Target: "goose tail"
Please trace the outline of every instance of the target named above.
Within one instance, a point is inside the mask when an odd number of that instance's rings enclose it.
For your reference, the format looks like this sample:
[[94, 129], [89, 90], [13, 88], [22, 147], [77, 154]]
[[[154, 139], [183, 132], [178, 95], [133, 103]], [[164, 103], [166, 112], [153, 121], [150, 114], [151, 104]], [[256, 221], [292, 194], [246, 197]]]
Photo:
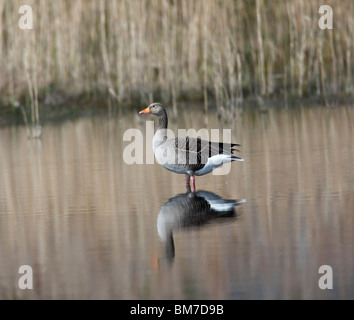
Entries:
[[244, 160], [244, 158], [235, 156], [233, 155], [231, 155], [231, 161], [238, 161], [243, 162]]

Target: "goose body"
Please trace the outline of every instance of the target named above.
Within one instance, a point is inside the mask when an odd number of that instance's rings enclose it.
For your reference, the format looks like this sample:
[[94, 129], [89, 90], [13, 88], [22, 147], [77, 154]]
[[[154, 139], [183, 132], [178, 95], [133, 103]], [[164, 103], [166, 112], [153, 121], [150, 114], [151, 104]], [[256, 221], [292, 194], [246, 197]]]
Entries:
[[236, 161], [244, 161], [244, 159], [233, 155], [233, 151], [239, 151], [233, 148], [241, 145], [231, 143], [213, 142], [192, 137], [179, 137], [172, 139], [167, 139], [167, 133], [168, 119], [166, 111], [163, 105], [159, 103], [153, 103], [143, 110], [138, 114], [153, 114], [158, 116], [158, 126], [153, 139], [153, 149], [157, 162], [168, 170], [178, 174], [185, 174], [187, 178], [187, 185], [191, 186], [191, 190], [195, 192], [195, 176], [200, 176], [211, 172], [225, 163]]

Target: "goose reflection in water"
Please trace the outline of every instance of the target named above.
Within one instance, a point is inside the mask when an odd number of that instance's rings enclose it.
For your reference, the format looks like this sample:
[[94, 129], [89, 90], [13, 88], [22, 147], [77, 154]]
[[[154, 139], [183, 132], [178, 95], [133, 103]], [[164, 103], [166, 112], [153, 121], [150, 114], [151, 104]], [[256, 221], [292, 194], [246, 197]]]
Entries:
[[158, 234], [165, 247], [167, 260], [172, 261], [175, 255], [175, 249], [173, 237], [173, 230], [195, 227], [199, 227], [212, 220], [225, 221], [225, 218], [232, 218], [236, 216], [235, 207], [247, 201], [245, 199], [239, 200], [226, 200], [211, 192], [205, 191], [191, 192], [187, 189], [187, 193], [178, 195], [168, 200], [160, 209], [157, 220], [157, 224]]

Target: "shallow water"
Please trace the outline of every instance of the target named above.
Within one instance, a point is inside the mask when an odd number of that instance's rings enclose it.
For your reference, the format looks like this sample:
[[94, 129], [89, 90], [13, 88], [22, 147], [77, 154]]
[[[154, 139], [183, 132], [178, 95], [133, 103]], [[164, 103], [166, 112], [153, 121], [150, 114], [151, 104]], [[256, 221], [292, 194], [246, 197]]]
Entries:
[[[154, 119], [133, 114], [110, 119], [100, 117], [86, 118], [43, 127], [41, 140], [28, 140], [23, 127], [0, 128], [0, 299], [354, 299], [354, 113], [351, 107], [332, 108], [304, 108], [293, 110], [241, 111], [237, 119], [226, 123], [218, 121], [216, 115], [200, 116], [200, 111], [180, 112], [178, 121], [170, 120], [170, 129], [185, 128], [232, 129], [232, 140], [242, 144], [240, 155], [246, 161], [232, 163], [230, 174], [197, 177], [197, 189], [207, 193], [186, 194], [185, 177], [171, 173], [157, 164], [127, 165], [123, 159], [123, 151], [130, 142], [123, 142], [123, 133], [130, 128], [138, 128], [145, 134], [145, 121]], [[222, 214], [205, 210], [205, 196], [217, 199], [247, 199], [233, 210]], [[20, 265], [31, 265], [33, 272], [33, 290], [21, 290], [18, 285]], [[322, 290], [318, 286], [320, 265], [330, 265], [333, 269], [333, 290]]]

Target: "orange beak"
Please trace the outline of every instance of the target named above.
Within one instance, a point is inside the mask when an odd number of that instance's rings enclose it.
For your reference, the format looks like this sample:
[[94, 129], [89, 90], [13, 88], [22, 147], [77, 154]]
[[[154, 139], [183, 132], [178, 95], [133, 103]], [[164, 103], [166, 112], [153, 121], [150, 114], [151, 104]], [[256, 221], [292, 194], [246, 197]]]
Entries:
[[139, 112], [139, 114], [149, 114], [150, 112], [150, 110], [148, 106], [147, 108]]

